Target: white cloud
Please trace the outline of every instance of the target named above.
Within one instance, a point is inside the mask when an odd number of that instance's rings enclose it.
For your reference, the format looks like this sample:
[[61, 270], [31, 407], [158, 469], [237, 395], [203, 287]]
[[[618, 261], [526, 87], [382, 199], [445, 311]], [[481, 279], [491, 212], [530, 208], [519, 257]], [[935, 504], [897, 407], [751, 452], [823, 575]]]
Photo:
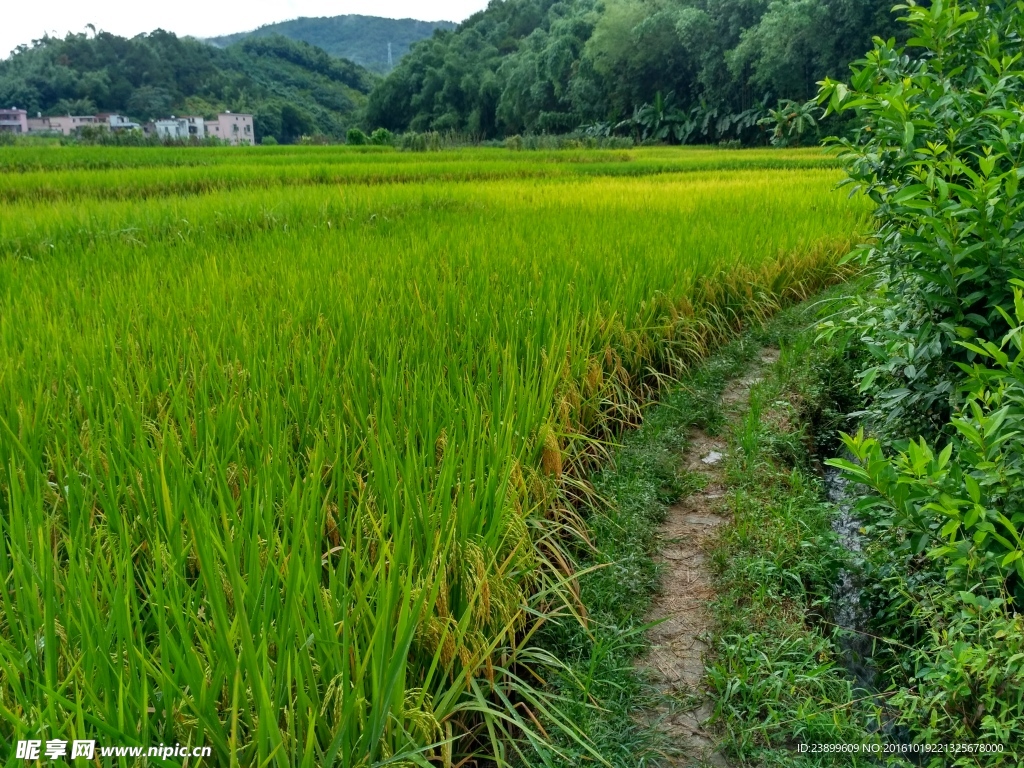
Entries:
[[182, 35], [205, 37], [249, 30], [264, 24], [305, 16], [333, 16], [345, 14], [358, 14], [399, 18], [460, 21], [487, 5], [487, 0], [286, 0], [243, 0], [236, 2], [181, 0], [162, 3], [157, 0], [3, 0], [5, 7], [0, 10], [0, 58], [17, 46], [49, 34], [63, 37], [67, 32], [83, 32], [89, 23], [101, 30], [128, 37], [160, 28]]

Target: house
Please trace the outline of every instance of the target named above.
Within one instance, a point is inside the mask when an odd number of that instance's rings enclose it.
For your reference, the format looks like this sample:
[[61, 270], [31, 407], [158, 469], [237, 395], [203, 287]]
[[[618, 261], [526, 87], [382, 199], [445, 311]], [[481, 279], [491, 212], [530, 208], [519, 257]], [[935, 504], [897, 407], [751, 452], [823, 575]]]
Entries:
[[61, 132], [59, 128], [52, 125], [50, 117], [43, 117], [41, 113], [37, 113], [37, 117], [33, 118], [28, 118], [27, 123], [29, 133], [43, 133], [47, 134]]
[[72, 116], [68, 116], [52, 117], [48, 118], [51, 130], [60, 132], [65, 136], [69, 136], [76, 132], [83, 127], [88, 125], [95, 126], [100, 125], [101, 122], [96, 115], [80, 116]]
[[0, 109], [0, 132], [6, 132], [20, 134], [24, 134], [28, 133], [28, 122], [26, 110], [17, 109], [13, 107], [9, 109]]
[[101, 113], [96, 115], [44, 117], [40, 114], [30, 120], [24, 110], [0, 110], [0, 130], [22, 133], [52, 133], [70, 136], [85, 127], [106, 128], [112, 132], [142, 130], [147, 136], [155, 134], [162, 141], [201, 141], [208, 137], [213, 137], [234, 146], [251, 146], [255, 144], [254, 122], [251, 114], [225, 112], [218, 115], [216, 120], [208, 121], [200, 116], [173, 116], [142, 125], [125, 116], [111, 113]]
[[253, 120], [253, 116], [249, 114], [227, 112], [219, 114], [217, 121], [207, 123], [207, 135], [214, 137], [233, 145], [255, 145], [255, 139]]
[[107, 114], [105, 115], [97, 115], [97, 118], [105, 118], [105, 121], [111, 131], [136, 130], [142, 129], [140, 124], [132, 121], [127, 117], [115, 114]]
[[187, 139], [187, 129], [184, 121], [174, 118], [153, 121], [153, 130], [158, 138], [165, 141], [170, 140], [175, 141]]
[[151, 132], [155, 132], [158, 138], [162, 140], [180, 141], [191, 140], [203, 140], [206, 135], [206, 130], [204, 118], [196, 116], [173, 117], [155, 121]]
[[105, 127], [112, 131], [131, 130], [140, 129], [140, 125], [121, 115], [106, 113], [95, 115], [73, 116], [65, 116], [45, 118], [37, 118], [41, 120], [48, 120], [51, 131], [58, 131], [64, 135], [69, 136], [87, 126], [98, 127]]
[[204, 117], [198, 116], [186, 116], [180, 119], [186, 121], [189, 139], [196, 139], [200, 140], [206, 138], [206, 130]]

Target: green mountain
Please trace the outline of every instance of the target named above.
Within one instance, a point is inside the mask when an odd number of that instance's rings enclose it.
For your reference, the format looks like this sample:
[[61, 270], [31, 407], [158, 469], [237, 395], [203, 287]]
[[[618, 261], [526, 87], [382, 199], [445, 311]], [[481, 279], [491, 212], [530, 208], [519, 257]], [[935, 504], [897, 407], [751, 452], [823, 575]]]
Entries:
[[419, 40], [431, 37], [435, 30], [453, 30], [456, 26], [454, 22], [441, 21], [431, 22], [412, 19], [395, 19], [358, 15], [343, 15], [335, 17], [301, 18], [263, 26], [253, 31], [209, 38], [205, 41], [222, 48], [248, 38], [279, 35], [316, 46], [337, 57], [348, 59], [375, 72], [384, 73], [389, 71], [388, 46], [390, 42], [392, 60], [395, 65], [407, 54], [411, 45]]
[[98, 111], [122, 113], [143, 121], [171, 114], [209, 114], [223, 110], [253, 113], [257, 140], [269, 135], [286, 144], [305, 134], [320, 133], [340, 138], [356, 119], [378, 77], [355, 63], [333, 57], [311, 45], [276, 36], [247, 39], [221, 49], [191, 38], [180, 38], [161, 30], [129, 39], [102, 32], [94, 35], [70, 34], [63, 39], [48, 37], [17, 49], [10, 58], [0, 61], [0, 103], [46, 114], [91, 114]]
[[453, 32], [442, 32], [417, 45], [370, 95], [365, 124], [397, 130], [453, 130], [489, 137], [521, 133], [563, 133], [586, 125], [599, 134], [622, 129], [639, 138], [659, 136], [670, 126], [676, 141], [764, 140], [765, 132], [758, 124], [781, 99], [803, 102], [816, 94], [816, 82], [828, 75], [844, 77], [849, 64], [869, 48], [873, 34], [886, 37], [902, 34], [891, 10], [893, 0], [502, 0], [469, 17]]

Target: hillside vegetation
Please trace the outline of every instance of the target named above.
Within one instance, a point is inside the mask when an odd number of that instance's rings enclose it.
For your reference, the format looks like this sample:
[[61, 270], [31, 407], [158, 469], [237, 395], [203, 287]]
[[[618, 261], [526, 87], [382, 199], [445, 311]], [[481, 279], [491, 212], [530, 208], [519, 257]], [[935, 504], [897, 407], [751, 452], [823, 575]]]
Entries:
[[90, 114], [99, 111], [123, 113], [144, 121], [174, 113], [209, 114], [225, 109], [254, 113], [257, 138], [272, 136], [285, 143], [303, 134], [317, 132], [340, 137], [354, 121], [376, 77], [360, 66], [331, 56], [311, 45], [277, 36], [244, 40], [223, 50], [160, 30], [129, 39], [103, 32], [94, 35], [72, 34], [62, 39], [48, 37], [18, 48], [10, 58], [0, 62], [0, 103], [46, 114]]
[[816, 94], [816, 82], [828, 75], [839, 76], [870, 44], [872, 35], [895, 36], [897, 28], [889, 0], [591, 0], [505, 0], [471, 17], [454, 32], [440, 34], [418, 45], [371, 95], [366, 123], [395, 130], [461, 130], [488, 137], [527, 132], [567, 132], [588, 123], [597, 131], [608, 131], [649, 103], [656, 108], [624, 129], [644, 128], [640, 136], [692, 142], [737, 138], [749, 140], [763, 131], [757, 124], [781, 100], [806, 101]]
[[392, 60], [396, 64], [407, 54], [412, 44], [430, 36], [438, 29], [452, 31], [457, 24], [447, 21], [423, 21], [415, 19], [395, 19], [352, 14], [332, 17], [309, 18], [305, 17], [262, 26], [255, 30], [210, 38], [206, 42], [222, 47], [250, 38], [279, 35], [316, 46], [334, 56], [347, 59], [375, 72], [384, 73], [389, 72], [388, 44], [391, 44]]

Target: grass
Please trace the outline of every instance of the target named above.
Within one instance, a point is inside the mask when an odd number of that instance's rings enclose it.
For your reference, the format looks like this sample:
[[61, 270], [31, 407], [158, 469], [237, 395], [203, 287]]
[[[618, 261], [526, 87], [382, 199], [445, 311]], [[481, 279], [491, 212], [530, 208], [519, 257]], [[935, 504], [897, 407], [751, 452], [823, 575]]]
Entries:
[[[815, 321], [852, 287], [845, 284], [747, 330], [689, 372], [644, 413], [643, 425], [627, 435], [607, 466], [593, 476], [596, 500], [588, 514], [589, 541], [574, 552], [583, 571], [578, 581], [581, 599], [588, 611], [587, 627], [566, 619], [553, 619], [539, 632], [539, 641], [568, 664], [551, 682], [571, 714], [615, 767], [656, 766], [673, 747], [658, 730], [649, 728], [651, 713], [667, 703], [637, 672], [636, 661], [650, 649], [642, 631], [659, 583], [654, 557], [661, 545], [658, 530], [669, 506], [701, 488], [680, 463], [692, 429], [728, 438], [727, 503], [733, 521], [716, 543], [712, 562], [717, 574], [715, 648], [707, 678], [724, 749], [743, 764], [772, 766], [877, 765], [849, 755], [800, 755], [797, 743], [876, 743], [870, 727], [872, 708], [864, 703], [845, 674], [829, 616], [832, 587], [847, 558], [831, 526], [835, 508], [825, 502], [817, 453], [829, 454], [853, 404], [851, 365], [836, 348], [816, 343]], [[730, 381], [745, 374], [766, 346], [781, 348], [781, 358], [752, 390], [738, 419], [724, 412], [718, 400]], [[580, 749], [565, 764], [587, 760]]]
[[[697, 478], [679, 466], [689, 431], [695, 427], [717, 434], [726, 424], [718, 400], [729, 381], [743, 372], [762, 348], [757, 334], [750, 330], [724, 346], [662, 394], [660, 401], [644, 411], [644, 424], [627, 435], [609, 463], [592, 477], [597, 501], [588, 508], [589, 545], [573, 551], [583, 573], [578, 580], [581, 602], [587, 607], [587, 626], [562, 618], [553, 619], [540, 631], [537, 641], [566, 662], [567, 667], [552, 679], [552, 687], [562, 696], [562, 709], [590, 735], [599, 752], [613, 765], [628, 768], [656, 765], [671, 748], [662, 732], [650, 727], [650, 715], [662, 702], [661, 697], [636, 670], [635, 663], [650, 648], [644, 632], [653, 596], [659, 585], [654, 556], [661, 545], [658, 529], [669, 507], [694, 490]], [[565, 765], [586, 761], [587, 755], [565, 743], [562, 748], [571, 755]]]
[[[841, 276], [838, 262], [863, 222], [863, 205], [832, 192], [831, 170], [720, 170], [627, 177], [577, 174], [575, 154], [512, 161], [551, 169], [526, 181], [502, 166], [498, 178], [446, 181], [443, 161], [415, 184], [396, 171], [376, 185], [261, 186], [280, 158], [326, 159], [323, 151], [209, 153], [251, 183], [182, 198], [174, 174], [218, 171], [174, 166], [205, 152], [61, 149], [52, 156], [30, 147], [46, 170], [4, 174], [0, 187], [24, 190], [0, 205], [0, 682], [0, 738], [96, 738], [111, 744], [185, 743], [212, 745], [216, 765], [452, 765], [478, 754], [506, 763], [522, 743], [553, 765], [573, 750], [597, 760], [597, 751], [537, 677], [560, 675], [571, 665], [532, 642], [544, 622], [581, 612], [570, 550], [588, 531], [573, 510], [588, 472], [608, 454], [608, 441], [639, 418], [641, 404], [732, 334]], [[107, 199], [108, 172], [125, 184], [156, 184], [159, 189]], [[346, 169], [382, 155], [339, 152], [329, 162]], [[155, 165], [107, 172], [101, 166], [136, 158]], [[459, 154], [486, 167], [495, 153]], [[41, 188], [85, 192], [31, 194], [33, 178]], [[546, 733], [542, 723], [562, 723], [560, 734]]]
[[844, 285], [830, 299], [784, 313], [759, 335], [763, 342], [781, 347], [781, 359], [751, 391], [746, 413], [729, 429], [728, 508], [733, 520], [720, 537], [712, 557], [718, 576], [715, 644], [707, 679], [715, 705], [714, 716], [726, 750], [745, 764], [781, 766], [887, 765], [885, 756], [798, 753], [798, 744], [880, 744], [872, 698], [854, 685], [842, 664], [836, 631], [830, 622], [832, 590], [848, 557], [831, 526], [837, 510], [825, 500], [817, 452], [827, 454], [855, 403], [851, 364], [836, 346], [816, 341], [815, 320], [850, 288]]

